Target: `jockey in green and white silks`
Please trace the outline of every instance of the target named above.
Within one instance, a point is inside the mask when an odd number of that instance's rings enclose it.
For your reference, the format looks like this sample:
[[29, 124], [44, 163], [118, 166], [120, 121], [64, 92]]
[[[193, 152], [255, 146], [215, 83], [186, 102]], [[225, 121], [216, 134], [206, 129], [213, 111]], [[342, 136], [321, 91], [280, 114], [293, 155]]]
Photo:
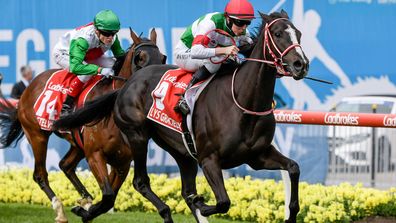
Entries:
[[70, 113], [75, 99], [83, 89], [84, 84], [94, 75], [100, 75], [109, 76], [114, 74], [112, 67], [115, 61], [114, 57], [107, 55], [106, 51], [111, 51], [115, 57], [121, 56], [125, 53], [121, 47], [120, 42], [116, 34], [120, 28], [120, 23], [118, 17], [110, 10], [103, 10], [96, 14], [93, 22], [70, 31], [63, 35], [55, 46], [53, 53], [54, 58], [56, 63], [64, 69], [67, 69], [78, 77], [70, 86], [68, 96], [62, 108], [61, 116]]
[[[193, 85], [215, 73], [220, 68], [221, 64], [215, 64], [210, 61], [210, 57], [220, 56], [237, 55], [239, 50], [237, 46], [233, 45], [212, 48], [205, 46], [202, 44], [208, 41], [204, 38], [209, 38], [205, 35], [211, 31], [217, 29], [224, 31], [234, 38], [236, 42], [242, 41], [245, 42], [252, 43], [247, 30], [247, 26], [250, 25], [251, 21], [254, 17], [254, 9], [251, 3], [246, 0], [230, 0], [227, 4], [224, 13], [217, 12], [207, 14], [201, 17], [185, 30], [175, 48], [173, 57], [176, 64], [183, 69], [194, 73], [192, 79], [186, 89], [187, 90]], [[176, 111], [185, 114], [189, 114], [189, 109], [182, 96], [175, 108]]]

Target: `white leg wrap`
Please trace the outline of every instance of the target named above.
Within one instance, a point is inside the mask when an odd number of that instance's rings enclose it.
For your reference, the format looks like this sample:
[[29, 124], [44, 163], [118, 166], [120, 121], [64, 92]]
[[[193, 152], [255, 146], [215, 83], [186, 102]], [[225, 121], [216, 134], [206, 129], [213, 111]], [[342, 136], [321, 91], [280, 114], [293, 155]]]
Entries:
[[290, 216], [290, 211], [289, 207], [291, 198], [291, 182], [290, 177], [288, 171], [284, 170], [281, 170], [281, 173], [284, 185], [285, 195], [285, 220], [288, 220]]
[[199, 223], [209, 223], [209, 222], [206, 217], [202, 216], [200, 210], [198, 209], [196, 209], [196, 214], [198, 218]]
[[55, 211], [57, 216], [56, 215], [55, 222], [58, 223], [67, 223], [68, 221], [63, 208], [63, 204], [61, 202], [57, 197], [53, 197], [52, 202], [52, 207]]

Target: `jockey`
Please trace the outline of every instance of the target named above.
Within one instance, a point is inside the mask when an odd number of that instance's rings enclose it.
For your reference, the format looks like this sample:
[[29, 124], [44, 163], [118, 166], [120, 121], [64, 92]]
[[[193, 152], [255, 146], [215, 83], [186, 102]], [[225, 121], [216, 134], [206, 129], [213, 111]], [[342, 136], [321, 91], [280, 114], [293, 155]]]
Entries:
[[61, 116], [71, 113], [74, 105], [74, 100], [81, 92], [85, 83], [94, 75], [98, 74], [108, 77], [115, 74], [112, 68], [115, 61], [114, 57], [112, 56], [105, 55], [106, 51], [111, 50], [114, 56], [117, 57], [124, 55], [124, 51], [121, 47], [120, 42], [116, 34], [120, 28], [120, 22], [118, 17], [110, 10], [103, 10], [95, 15], [93, 22], [70, 31], [63, 35], [55, 46], [53, 53], [54, 58], [56, 63], [64, 69], [70, 69], [68, 71], [78, 76], [70, 85], [67, 97], [62, 106]]
[[[205, 34], [215, 29], [219, 29], [224, 31], [231, 35], [236, 41], [243, 41], [252, 44], [253, 41], [251, 40], [247, 31], [247, 26], [250, 25], [252, 19], [254, 19], [254, 9], [251, 3], [246, 0], [230, 0], [226, 5], [224, 13], [215, 12], [207, 14], [201, 17], [185, 30], [175, 48], [173, 57], [176, 64], [181, 68], [190, 72], [195, 72], [191, 80], [186, 89], [187, 90], [195, 84], [207, 78], [216, 72], [217, 72], [221, 65], [212, 63], [209, 58], [216, 56], [220, 56], [237, 55], [239, 48], [233, 45], [224, 47], [208, 48], [203, 45], [205, 38]], [[186, 115], [190, 112], [186, 102], [182, 95], [178, 103], [175, 107], [175, 111], [182, 113]]]

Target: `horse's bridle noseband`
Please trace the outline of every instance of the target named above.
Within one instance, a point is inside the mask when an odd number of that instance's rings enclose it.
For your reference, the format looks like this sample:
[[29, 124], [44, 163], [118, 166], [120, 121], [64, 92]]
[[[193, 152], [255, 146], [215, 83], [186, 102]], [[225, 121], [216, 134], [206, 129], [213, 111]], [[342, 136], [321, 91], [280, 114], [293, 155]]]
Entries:
[[[300, 44], [293, 44], [288, 47], [282, 52], [281, 52], [271, 36], [270, 27], [275, 23], [281, 20], [289, 20], [285, 18], [278, 18], [265, 25], [264, 41], [263, 52], [264, 60], [253, 58], [245, 58], [245, 60], [265, 63], [276, 66], [277, 72], [283, 76], [289, 76], [289, 72], [285, 71], [284, 67], [283, 58], [285, 55], [293, 49], [298, 47], [302, 48]], [[237, 106], [239, 108], [246, 114], [254, 115], [263, 116], [273, 113], [274, 108], [273, 107], [267, 111], [259, 112], [252, 111], [245, 108], [240, 105], [237, 101], [235, 96], [234, 87], [235, 77], [238, 69], [236, 69], [232, 77], [231, 89], [232, 97], [234, 102]], [[267, 60], [266, 57], [266, 47], [268, 47], [268, 51], [272, 57], [273, 61]], [[271, 44], [280, 56], [278, 58], [271, 48]]]
[[[273, 24], [281, 20], [289, 20], [286, 18], [278, 18], [268, 23], [266, 23], [265, 27], [263, 53], [264, 59], [248, 58], [242, 58], [242, 60], [259, 62], [268, 64], [273, 65], [276, 67], [277, 71], [280, 75], [281, 76], [290, 76], [289, 72], [288, 72], [284, 69], [284, 65], [288, 65], [284, 63], [283, 62], [283, 57], [289, 52], [293, 49], [298, 47], [302, 48], [300, 44], [293, 44], [288, 47], [282, 52], [280, 51], [278, 46], [276, 44], [271, 35], [270, 28]], [[268, 48], [268, 51], [272, 58], [272, 60], [267, 60], [266, 57], [266, 48]], [[271, 46], [272, 45], [273, 46], [279, 55], [279, 57], [272, 51]]]
[[[268, 47], [268, 51], [270, 54], [273, 60], [273, 64], [276, 68], [279, 74], [284, 75], [289, 75], [289, 72], [285, 71], [284, 67], [283, 58], [285, 55], [293, 49], [298, 47], [302, 48], [300, 44], [296, 43], [297, 44], [293, 44], [288, 47], [282, 52], [281, 52], [276, 44], [273, 39], [270, 31], [270, 27], [275, 23], [281, 20], [289, 20], [285, 18], [278, 18], [269, 23], [270, 24], [267, 23], [265, 27], [264, 39], [265, 43], [263, 47], [263, 51], [264, 59], [266, 59], [266, 46]], [[279, 55], [279, 57], [278, 58], [271, 48], [271, 44], [273, 46]]]

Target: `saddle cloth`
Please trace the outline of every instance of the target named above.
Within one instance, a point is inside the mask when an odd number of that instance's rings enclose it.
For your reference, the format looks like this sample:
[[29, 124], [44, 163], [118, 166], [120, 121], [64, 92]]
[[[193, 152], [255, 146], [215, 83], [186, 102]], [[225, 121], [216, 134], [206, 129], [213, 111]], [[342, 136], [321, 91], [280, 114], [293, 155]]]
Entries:
[[147, 118], [173, 130], [182, 133], [182, 129], [181, 124], [182, 118], [181, 114], [177, 113], [173, 109], [177, 103], [180, 97], [184, 92], [188, 84], [192, 77], [192, 73], [187, 71], [180, 69], [169, 70], [164, 74], [154, 90], [152, 91], [151, 95], [153, 99], [153, 103], [148, 113]]
[[[68, 88], [72, 82], [77, 76], [73, 74], [68, 72], [68, 70], [59, 70], [51, 75], [41, 93], [37, 99], [34, 105], [34, 109], [36, 117], [41, 129], [49, 131], [52, 129], [53, 122], [59, 119], [60, 112], [62, 105], [66, 98], [68, 92]], [[83, 105], [86, 99], [86, 97], [95, 85], [101, 80], [102, 76], [97, 75], [93, 77], [85, 84], [84, 89], [81, 94], [80, 94], [76, 104], [79, 106]]]
[[[174, 111], [174, 108], [180, 97], [184, 92], [188, 84], [192, 78], [192, 73], [179, 68], [177, 69], [169, 70], [164, 74], [154, 90], [152, 91], [151, 95], [153, 99], [153, 103], [148, 113], [147, 118], [182, 134], [182, 115]], [[191, 115], [194, 108], [195, 101], [197, 100], [199, 95], [212, 78], [213, 74], [210, 78], [202, 82], [196, 84], [186, 91], [184, 95], [191, 112], [187, 117], [187, 125], [191, 134]]]

